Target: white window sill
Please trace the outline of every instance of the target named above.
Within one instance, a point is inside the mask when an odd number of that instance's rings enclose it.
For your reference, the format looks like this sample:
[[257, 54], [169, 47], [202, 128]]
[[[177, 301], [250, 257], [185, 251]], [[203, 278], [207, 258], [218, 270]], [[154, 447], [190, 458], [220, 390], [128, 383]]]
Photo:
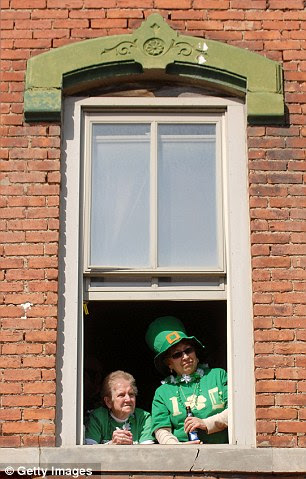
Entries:
[[4, 470], [7, 466], [12, 466], [15, 470], [22, 465], [28, 468], [38, 467], [47, 469], [56, 468], [89, 468], [96, 471], [112, 473], [132, 472], [163, 473], [233, 472], [280, 473], [300, 473], [306, 471], [306, 458], [305, 449], [283, 448], [252, 448], [233, 446], [207, 445], [199, 446], [195, 445], [165, 446], [153, 445], [115, 446], [101, 445], [99, 446], [86, 446], [43, 448], [4, 448], [0, 450], [0, 469]]

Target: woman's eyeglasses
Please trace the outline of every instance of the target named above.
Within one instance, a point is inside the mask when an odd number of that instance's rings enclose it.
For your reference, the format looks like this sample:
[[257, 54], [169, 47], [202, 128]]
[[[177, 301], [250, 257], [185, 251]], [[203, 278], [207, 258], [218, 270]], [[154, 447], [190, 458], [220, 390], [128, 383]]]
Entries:
[[189, 355], [194, 352], [194, 347], [190, 346], [185, 349], [181, 351], [178, 351], [174, 353], [170, 356], [173, 359], [177, 359], [181, 358], [184, 354]]

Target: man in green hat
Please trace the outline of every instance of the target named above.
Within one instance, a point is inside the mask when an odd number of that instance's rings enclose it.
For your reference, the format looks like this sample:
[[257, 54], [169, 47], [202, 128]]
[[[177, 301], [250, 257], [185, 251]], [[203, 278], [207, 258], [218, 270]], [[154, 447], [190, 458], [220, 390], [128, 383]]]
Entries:
[[[155, 319], [150, 325], [146, 334], [146, 342], [155, 353], [154, 363], [160, 373], [167, 376], [155, 393], [152, 406], [152, 431], [160, 444], [191, 443], [200, 442], [209, 443], [228, 443], [227, 426], [227, 375], [225, 370], [218, 368], [209, 369], [205, 364], [199, 364], [199, 356], [204, 347], [198, 339], [187, 334], [183, 324], [179, 319], [173, 316], [166, 316]], [[196, 441], [191, 440], [192, 436], [197, 431]]]

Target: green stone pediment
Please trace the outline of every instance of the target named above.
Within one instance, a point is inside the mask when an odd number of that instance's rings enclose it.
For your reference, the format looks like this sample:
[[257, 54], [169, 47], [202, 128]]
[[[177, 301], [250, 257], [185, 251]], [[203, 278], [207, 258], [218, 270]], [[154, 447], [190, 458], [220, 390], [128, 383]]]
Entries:
[[280, 64], [255, 53], [220, 42], [180, 34], [171, 28], [159, 14], [152, 14], [131, 34], [96, 38], [64, 46], [36, 56], [29, 59], [27, 64], [26, 85], [24, 99], [25, 115], [26, 121], [39, 121], [60, 120], [63, 94], [84, 89], [94, 81], [120, 78], [130, 75], [143, 75], [147, 73], [167, 75], [168, 81], [172, 78], [193, 79], [238, 96], [245, 96], [249, 121], [268, 122], [282, 119], [284, 114], [284, 102], [282, 82], [282, 72]]

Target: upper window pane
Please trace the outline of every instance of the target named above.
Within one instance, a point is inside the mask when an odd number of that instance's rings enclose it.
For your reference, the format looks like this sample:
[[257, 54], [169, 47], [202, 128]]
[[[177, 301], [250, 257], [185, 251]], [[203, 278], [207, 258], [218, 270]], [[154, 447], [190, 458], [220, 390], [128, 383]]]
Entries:
[[90, 249], [90, 264], [95, 265], [133, 267], [149, 267], [149, 227], [150, 221], [149, 206], [150, 184], [149, 178], [150, 166], [150, 125], [144, 124], [94, 124], [92, 132], [91, 194], [91, 226]]
[[219, 266], [218, 249], [217, 192], [216, 163], [216, 128], [214, 124], [161, 124], [158, 128], [158, 265], [162, 267], [215, 267]]
[[86, 181], [87, 185], [85, 223], [85, 267], [87, 271], [93, 268], [129, 269], [134, 272], [138, 270], [161, 271], [223, 271], [222, 185], [221, 166], [221, 124], [219, 116], [212, 116], [208, 119], [201, 115], [146, 114], [132, 115], [121, 113], [109, 115], [87, 115], [86, 166]]

